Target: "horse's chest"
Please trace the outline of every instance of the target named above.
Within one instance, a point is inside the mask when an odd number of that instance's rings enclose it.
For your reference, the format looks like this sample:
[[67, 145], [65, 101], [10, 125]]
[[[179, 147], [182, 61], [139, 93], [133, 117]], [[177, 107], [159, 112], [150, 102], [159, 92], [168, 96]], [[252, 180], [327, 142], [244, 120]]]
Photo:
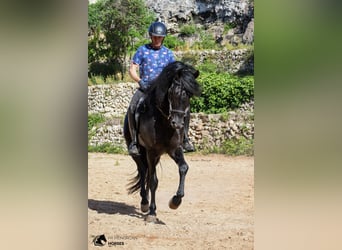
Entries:
[[177, 132], [176, 130], [172, 129], [170, 125], [168, 123], [162, 122], [155, 122], [155, 128], [156, 133], [155, 135], [157, 144], [158, 143], [164, 144], [174, 143], [172, 142], [178, 140], [179, 135], [179, 131]]

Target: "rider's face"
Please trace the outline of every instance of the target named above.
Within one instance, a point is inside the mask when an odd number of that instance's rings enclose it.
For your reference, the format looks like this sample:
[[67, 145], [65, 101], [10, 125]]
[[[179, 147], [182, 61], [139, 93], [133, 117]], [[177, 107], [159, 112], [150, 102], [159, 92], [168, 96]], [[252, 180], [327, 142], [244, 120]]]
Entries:
[[158, 36], [153, 36], [152, 34], [151, 38], [152, 42], [152, 47], [157, 48], [161, 47], [164, 37]]

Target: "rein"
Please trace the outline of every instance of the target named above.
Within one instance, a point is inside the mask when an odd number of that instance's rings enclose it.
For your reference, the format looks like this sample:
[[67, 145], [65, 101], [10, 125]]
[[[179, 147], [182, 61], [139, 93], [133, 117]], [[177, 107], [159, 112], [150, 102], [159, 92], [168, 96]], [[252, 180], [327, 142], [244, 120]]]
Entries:
[[169, 119], [171, 115], [169, 114], [170, 115], [166, 115], [162, 109], [158, 106], [157, 107], [157, 108], [166, 119], [169, 120]]

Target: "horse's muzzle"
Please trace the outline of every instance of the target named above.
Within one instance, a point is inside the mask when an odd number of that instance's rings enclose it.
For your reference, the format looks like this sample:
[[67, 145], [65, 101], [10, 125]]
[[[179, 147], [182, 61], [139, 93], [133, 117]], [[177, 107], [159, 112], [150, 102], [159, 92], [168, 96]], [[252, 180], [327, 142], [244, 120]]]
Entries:
[[184, 119], [177, 119], [173, 118], [170, 123], [172, 128], [175, 129], [182, 129], [184, 126]]

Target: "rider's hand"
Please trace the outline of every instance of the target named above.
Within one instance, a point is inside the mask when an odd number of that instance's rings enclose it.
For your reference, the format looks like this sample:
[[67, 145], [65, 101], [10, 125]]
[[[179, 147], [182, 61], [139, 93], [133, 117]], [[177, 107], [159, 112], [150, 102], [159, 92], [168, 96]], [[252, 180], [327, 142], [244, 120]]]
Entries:
[[145, 92], [148, 88], [148, 83], [143, 80], [140, 80], [138, 83], [140, 87], [139, 89], [143, 92]]

